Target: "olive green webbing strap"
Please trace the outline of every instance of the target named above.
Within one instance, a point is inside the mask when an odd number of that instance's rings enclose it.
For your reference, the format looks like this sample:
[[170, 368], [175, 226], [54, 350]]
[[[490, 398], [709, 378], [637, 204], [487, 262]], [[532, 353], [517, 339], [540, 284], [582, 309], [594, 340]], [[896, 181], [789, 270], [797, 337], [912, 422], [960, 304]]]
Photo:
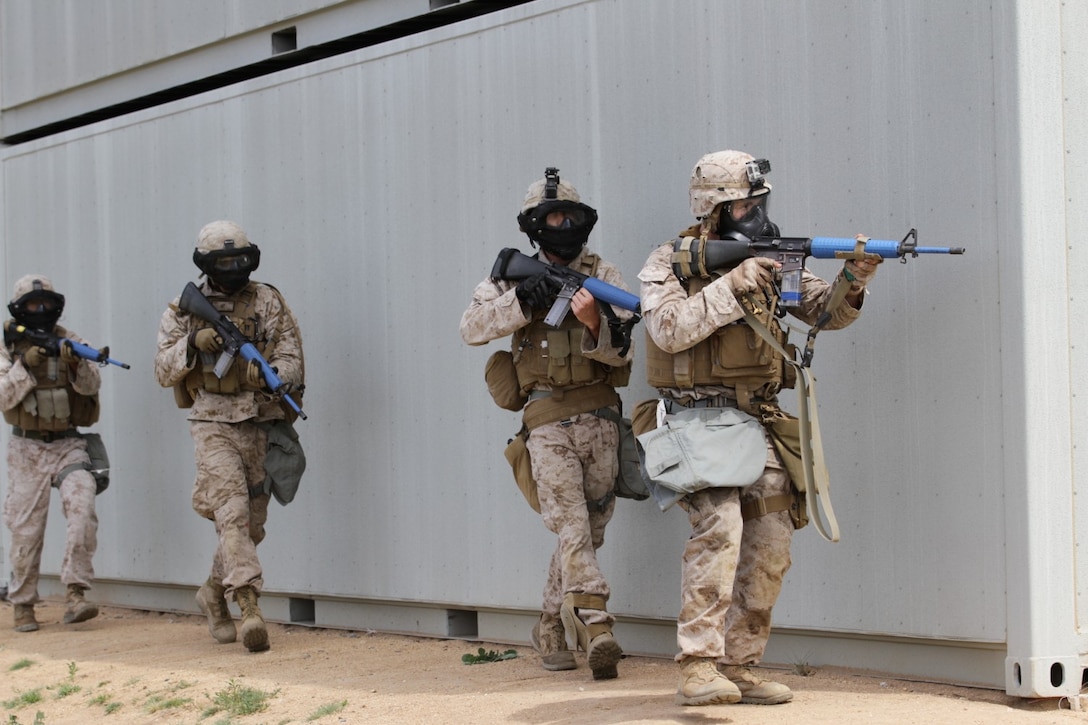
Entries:
[[523, 423], [530, 431], [542, 425], [565, 419], [581, 413], [589, 413], [601, 408], [619, 404], [620, 399], [614, 388], [602, 382], [580, 388], [566, 389], [562, 390], [563, 395], [548, 396], [535, 400], [525, 408], [523, 415]]
[[[751, 311], [748, 305], [741, 304], [746, 323], [755, 331], [798, 372], [798, 389], [800, 440], [804, 478], [804, 489], [807, 499], [813, 502], [812, 521], [822, 537], [831, 542], [839, 541], [839, 527], [829, 498], [829, 477], [825, 462], [818, 420], [815, 389], [815, 381], [808, 368], [799, 364], [774, 337], [764, 324]], [[745, 294], [748, 303], [754, 308], [759, 307], [750, 294]], [[827, 520], [826, 526], [820, 515]]]

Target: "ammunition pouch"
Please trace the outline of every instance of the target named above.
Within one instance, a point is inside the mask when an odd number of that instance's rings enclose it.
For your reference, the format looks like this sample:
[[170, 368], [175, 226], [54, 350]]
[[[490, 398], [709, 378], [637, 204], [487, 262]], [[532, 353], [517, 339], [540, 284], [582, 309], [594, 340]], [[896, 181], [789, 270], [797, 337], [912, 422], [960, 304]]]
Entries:
[[541, 384], [553, 387], [560, 387], [584, 385], [595, 380], [608, 379], [626, 369], [629, 380], [629, 367], [609, 368], [581, 354], [581, 341], [585, 329], [575, 318], [576, 324], [558, 329], [547, 329], [542, 320], [535, 321], [524, 330], [517, 346], [521, 350], [514, 360], [520, 387], [523, 391], [531, 390]]
[[[652, 387], [689, 389], [698, 386], [725, 386], [737, 389], [739, 398], [756, 397], [771, 397], [783, 388], [793, 388], [796, 384], [796, 371], [782, 354], [794, 355], [794, 346], [787, 343], [788, 333], [779, 323], [775, 313], [776, 299], [770, 303], [747, 310], [771, 334], [774, 345], [744, 320], [725, 325], [688, 349], [675, 353], [668, 353], [658, 347], [647, 331], [646, 340], [647, 380]], [[711, 281], [694, 277], [686, 281], [688, 295], [696, 294]]]
[[[99, 398], [97, 394], [85, 395], [76, 392], [72, 386], [73, 378], [69, 366], [60, 361], [59, 357], [46, 357], [29, 371], [38, 383], [17, 405], [3, 413], [4, 421], [28, 431], [62, 431], [72, 427], [87, 427], [97, 422], [99, 417]], [[23, 354], [31, 345], [29, 341], [19, 340], [10, 349], [13, 355]], [[67, 332], [59, 326], [55, 331], [62, 335]]]

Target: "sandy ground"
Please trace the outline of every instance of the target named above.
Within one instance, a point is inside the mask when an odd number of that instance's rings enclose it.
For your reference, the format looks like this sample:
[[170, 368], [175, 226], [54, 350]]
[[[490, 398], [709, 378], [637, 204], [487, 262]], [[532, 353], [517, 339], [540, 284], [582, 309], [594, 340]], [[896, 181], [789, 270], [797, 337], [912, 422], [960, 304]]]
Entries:
[[[807, 677], [790, 671], [760, 670], [760, 674], [788, 684], [796, 692], [794, 702], [777, 706], [724, 705], [692, 708], [673, 704], [678, 669], [671, 660], [629, 656], [621, 662], [619, 679], [594, 682], [580, 653], [577, 671], [545, 672], [530, 647], [516, 647], [517, 658], [467, 666], [461, 658], [480, 649], [505, 652], [506, 645], [270, 624], [271, 651], [250, 655], [240, 643], [219, 646], [210, 638], [203, 617], [103, 607], [99, 618], [76, 625], [61, 624], [62, 603], [52, 600], [37, 605], [38, 633], [14, 633], [10, 603], [0, 604], [0, 722], [10, 724], [161, 723], [662, 723], [815, 724], [923, 724], [1088, 723], [1088, 712], [1071, 711], [1069, 701], [1012, 699], [1001, 692], [906, 681], [832, 668], [818, 669]], [[254, 701], [265, 708], [250, 715], [230, 711]]]

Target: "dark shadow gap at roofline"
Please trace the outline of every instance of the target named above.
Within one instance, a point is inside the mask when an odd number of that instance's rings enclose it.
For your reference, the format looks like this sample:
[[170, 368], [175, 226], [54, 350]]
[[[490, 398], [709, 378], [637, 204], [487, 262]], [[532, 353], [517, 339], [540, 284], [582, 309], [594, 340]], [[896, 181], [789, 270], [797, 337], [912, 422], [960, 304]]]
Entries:
[[261, 61], [142, 96], [13, 134], [0, 140], [4, 145], [15, 145], [167, 103], [286, 69], [408, 36], [533, 1], [529, 0], [473, 0], [469, 3], [448, 5], [419, 16], [323, 43], [273, 56]]

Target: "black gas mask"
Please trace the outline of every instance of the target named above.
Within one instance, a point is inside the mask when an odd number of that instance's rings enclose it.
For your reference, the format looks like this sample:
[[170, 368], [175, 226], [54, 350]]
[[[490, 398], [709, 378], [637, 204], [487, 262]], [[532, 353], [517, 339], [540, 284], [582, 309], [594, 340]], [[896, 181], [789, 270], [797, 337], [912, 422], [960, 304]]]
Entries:
[[63, 312], [65, 301], [64, 295], [48, 290], [42, 289], [39, 282], [35, 282], [35, 288], [9, 304], [8, 308], [16, 322], [30, 329], [52, 332]]
[[584, 203], [558, 199], [559, 177], [557, 168], [549, 167], [545, 172], [544, 200], [535, 207], [518, 215], [519, 228], [536, 244], [546, 251], [568, 262], [578, 256], [598, 219], [597, 211]]
[[193, 261], [210, 280], [214, 287], [228, 294], [232, 294], [242, 289], [248, 284], [251, 272], [258, 268], [260, 259], [260, 250], [255, 244], [237, 248], [228, 245], [222, 249], [204, 253], [194, 249]]
[[[738, 234], [748, 239], [764, 236], [780, 236], [780, 231], [778, 226], [769, 220], [767, 213], [768, 193], [752, 199], [725, 202], [720, 210], [718, 224], [718, 235], [722, 238], [734, 238]], [[739, 220], [733, 218], [732, 207], [735, 203], [755, 202]]]

